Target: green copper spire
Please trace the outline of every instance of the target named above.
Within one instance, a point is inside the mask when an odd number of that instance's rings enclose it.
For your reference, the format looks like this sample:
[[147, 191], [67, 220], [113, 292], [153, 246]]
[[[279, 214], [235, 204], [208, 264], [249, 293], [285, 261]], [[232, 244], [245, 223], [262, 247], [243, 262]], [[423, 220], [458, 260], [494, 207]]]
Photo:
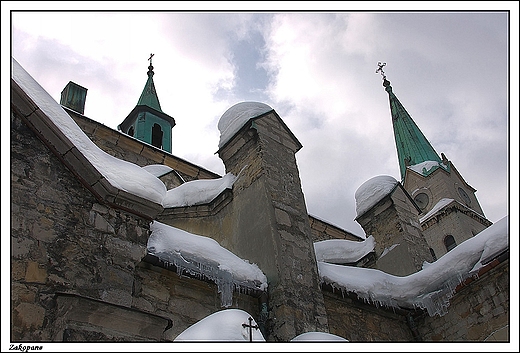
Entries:
[[400, 168], [401, 178], [404, 179], [407, 166], [416, 166], [424, 162], [437, 162], [436, 167], [428, 170], [420, 168], [422, 174], [426, 176], [432, 172], [440, 166], [448, 170], [448, 166], [444, 165], [441, 159], [434, 149], [393, 92], [389, 82], [384, 74], [382, 67], [387, 63], [378, 63], [379, 68], [376, 72], [381, 72], [383, 79], [383, 85], [389, 96], [389, 100], [393, 126], [395, 140]]
[[148, 67], [148, 73], [147, 71], [148, 78], [142, 93], [137, 104], [138, 105], [145, 105], [154, 109], [158, 111], [162, 112], [158, 98], [155, 88], [153, 80], [153, 75], [154, 75], [152, 63], [152, 58], [154, 54], [151, 54], [149, 59], [150, 63]]

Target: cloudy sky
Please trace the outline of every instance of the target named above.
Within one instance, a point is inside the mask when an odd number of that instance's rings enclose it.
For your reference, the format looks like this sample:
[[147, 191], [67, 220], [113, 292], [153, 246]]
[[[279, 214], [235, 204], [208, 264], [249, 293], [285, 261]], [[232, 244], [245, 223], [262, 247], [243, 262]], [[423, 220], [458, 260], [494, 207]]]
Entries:
[[[365, 233], [355, 221], [355, 192], [362, 183], [375, 176], [388, 175], [400, 178], [387, 94], [376, 71], [378, 61], [386, 62], [385, 72], [394, 92], [439, 154], [443, 152], [453, 163], [468, 183], [475, 188], [485, 214], [494, 223], [508, 213], [509, 151], [517, 145], [517, 127], [508, 134], [510, 69], [513, 82], [512, 97], [517, 97], [517, 48], [509, 48], [509, 42], [518, 43], [518, 30], [509, 31], [508, 12], [417, 12], [361, 11], [265, 12], [252, 10], [239, 12], [182, 12], [168, 11], [140, 12], [11, 12], [11, 55], [59, 102], [62, 88], [70, 81], [88, 88], [85, 115], [114, 129], [136, 105], [147, 78], [148, 57], [153, 53], [154, 80], [162, 110], [177, 120], [173, 132], [173, 154], [220, 174], [225, 174], [224, 166], [216, 153], [219, 139], [218, 120], [228, 108], [241, 101], [260, 101], [273, 107], [303, 145], [296, 156], [309, 213], [360, 235]], [[511, 110], [518, 117], [517, 100]], [[488, 3], [487, 9], [497, 9]]]

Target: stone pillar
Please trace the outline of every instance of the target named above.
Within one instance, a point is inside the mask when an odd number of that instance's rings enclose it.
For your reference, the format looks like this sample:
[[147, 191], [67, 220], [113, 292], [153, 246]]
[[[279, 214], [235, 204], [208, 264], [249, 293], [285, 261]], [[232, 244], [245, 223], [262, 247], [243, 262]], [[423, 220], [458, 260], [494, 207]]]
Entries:
[[268, 278], [269, 310], [269, 317], [266, 324], [268, 341], [288, 341], [299, 334], [312, 331], [328, 332], [328, 327], [323, 297], [321, 292], [308, 215], [299, 177], [295, 154], [302, 146], [276, 113], [272, 111], [247, 122], [218, 152], [226, 167], [226, 171], [239, 176], [233, 187], [233, 222], [228, 226], [233, 238], [232, 247], [236, 254], [258, 265]]
[[376, 268], [390, 274], [401, 276], [405, 276], [421, 270], [424, 261], [434, 262], [418, 221], [418, 211], [404, 191], [399, 185], [392, 193], [383, 198], [376, 204], [356, 219], [367, 235], [373, 235], [376, 243], [375, 247], [377, 259]]

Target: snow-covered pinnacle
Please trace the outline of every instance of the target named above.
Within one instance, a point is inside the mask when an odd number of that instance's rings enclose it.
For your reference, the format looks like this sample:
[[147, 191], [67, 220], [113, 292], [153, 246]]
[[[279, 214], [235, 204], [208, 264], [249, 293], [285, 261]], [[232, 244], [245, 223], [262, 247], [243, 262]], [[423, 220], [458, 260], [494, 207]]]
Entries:
[[274, 109], [264, 103], [254, 102], [242, 102], [234, 105], [227, 110], [221, 117], [218, 124], [218, 128], [220, 133], [219, 149], [225, 144], [251, 119], [273, 110]]
[[355, 192], [356, 208], [357, 216], [359, 217], [367, 211], [383, 198], [386, 196], [394, 189], [398, 182], [395, 178], [385, 175], [381, 175], [372, 178], [363, 183]]

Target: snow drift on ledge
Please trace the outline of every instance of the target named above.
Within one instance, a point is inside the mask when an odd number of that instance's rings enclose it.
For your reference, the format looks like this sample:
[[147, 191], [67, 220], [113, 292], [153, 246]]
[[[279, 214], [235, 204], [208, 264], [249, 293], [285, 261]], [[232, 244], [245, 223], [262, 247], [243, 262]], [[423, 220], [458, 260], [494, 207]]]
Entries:
[[316, 260], [329, 263], [344, 264], [353, 263], [358, 261], [369, 253], [374, 251], [375, 241], [373, 236], [370, 236], [363, 241], [354, 241], [343, 239], [332, 239], [316, 242], [314, 242], [314, 245]]
[[208, 237], [193, 234], [177, 228], [155, 221], [150, 224], [151, 234], [147, 245], [148, 253], [157, 257], [166, 263], [175, 265], [179, 276], [184, 270], [194, 275], [202, 275], [216, 283], [221, 299], [222, 306], [227, 307], [231, 305], [233, 292], [235, 288], [246, 290], [267, 290], [267, 278], [258, 266], [240, 258], [228, 250], [219, 245], [215, 240]]
[[460, 244], [433, 263], [423, 267], [422, 271], [403, 277], [399, 277], [374, 269], [353, 267], [331, 264], [319, 261], [318, 268], [321, 280], [342, 291], [355, 293], [361, 298], [378, 305], [383, 305], [391, 307], [417, 308], [426, 309], [431, 317], [436, 314], [441, 316], [447, 313], [447, 307], [457, 285], [467, 278], [475, 275], [486, 262], [508, 249], [508, 215], [473, 237]]

